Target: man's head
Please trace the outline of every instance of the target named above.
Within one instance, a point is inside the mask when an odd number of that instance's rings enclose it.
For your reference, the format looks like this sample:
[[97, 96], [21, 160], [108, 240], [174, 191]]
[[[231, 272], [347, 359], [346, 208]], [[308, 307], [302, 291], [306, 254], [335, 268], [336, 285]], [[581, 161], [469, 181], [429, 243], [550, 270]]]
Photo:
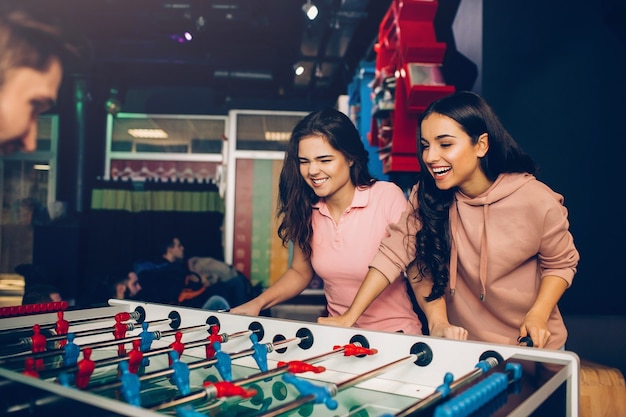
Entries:
[[125, 299], [126, 297], [127, 285], [128, 281], [128, 277], [123, 275], [114, 275], [110, 277], [109, 276], [107, 284], [109, 287], [109, 293], [108, 297], [119, 299]]
[[132, 271], [128, 273], [128, 278], [126, 282], [126, 293], [129, 298], [134, 298], [142, 288], [139, 282], [138, 275], [134, 272]]
[[51, 108], [56, 101], [63, 74], [63, 62], [69, 57], [76, 54], [76, 50], [63, 40], [62, 33], [56, 26], [36, 20], [24, 11], [0, 9], [0, 156], [19, 151], [31, 152], [36, 149], [37, 129], [37, 117]]
[[163, 257], [170, 262], [181, 262], [184, 258], [184, 247], [178, 238], [174, 237], [175, 238], [171, 239], [164, 249]]
[[55, 286], [47, 284], [36, 284], [31, 286], [30, 286], [25, 290], [22, 301], [22, 305], [32, 304], [36, 304], [62, 301], [62, 296], [61, 298], [60, 291]]
[[109, 296], [118, 299], [134, 298], [142, 288], [139, 282], [138, 275], [132, 271], [125, 274], [120, 273], [111, 275], [107, 279], [107, 284], [110, 294]]

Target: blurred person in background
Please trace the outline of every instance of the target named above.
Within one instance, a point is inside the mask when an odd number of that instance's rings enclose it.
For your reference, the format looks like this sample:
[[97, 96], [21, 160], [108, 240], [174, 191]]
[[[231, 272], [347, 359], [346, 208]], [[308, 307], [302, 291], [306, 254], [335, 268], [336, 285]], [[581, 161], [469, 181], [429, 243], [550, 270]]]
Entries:
[[34, 17], [31, 13], [13, 6], [13, 2], [5, 2], [0, 5], [0, 156], [20, 151], [31, 152], [36, 151], [37, 131], [37, 119], [39, 115], [51, 109], [56, 101], [63, 74], [63, 67], [70, 57], [78, 57], [78, 51], [67, 39], [59, 26]]

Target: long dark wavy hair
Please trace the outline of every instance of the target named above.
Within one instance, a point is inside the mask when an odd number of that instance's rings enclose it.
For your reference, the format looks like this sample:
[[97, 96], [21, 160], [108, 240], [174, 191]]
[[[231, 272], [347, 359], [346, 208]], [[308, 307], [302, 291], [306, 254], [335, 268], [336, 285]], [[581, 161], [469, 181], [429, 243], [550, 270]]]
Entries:
[[286, 148], [283, 167], [280, 174], [279, 185], [279, 197], [277, 213], [280, 219], [278, 234], [285, 246], [290, 241], [299, 246], [308, 258], [311, 254], [311, 238], [313, 233], [311, 220], [312, 212], [312, 207], [319, 199], [301, 175], [298, 152], [300, 140], [309, 136], [323, 136], [332, 147], [342, 153], [348, 161], [354, 162], [350, 168], [350, 176], [352, 183], [359, 187], [368, 187], [376, 181], [370, 173], [368, 167], [369, 155], [354, 124], [346, 115], [339, 111], [331, 108], [326, 108], [311, 113], [302, 119], [294, 128]]
[[[527, 173], [536, 174], [537, 166], [530, 156], [524, 152], [504, 127], [493, 110], [482, 97], [472, 92], [462, 91], [435, 101], [420, 115], [418, 124], [420, 128], [425, 118], [432, 114], [438, 114], [451, 118], [470, 136], [473, 145], [483, 133], [487, 133], [489, 145], [486, 155], [480, 161], [481, 169], [492, 182], [502, 173]], [[414, 214], [422, 225], [416, 236], [416, 259], [421, 276], [430, 275], [434, 283], [432, 291], [426, 300], [431, 301], [441, 297], [444, 293], [449, 280], [450, 245], [451, 239], [449, 228], [449, 209], [454, 200], [456, 189], [442, 190], [437, 187], [424, 162], [421, 141], [419, 141], [418, 158], [421, 170], [418, 181], [418, 207]]]

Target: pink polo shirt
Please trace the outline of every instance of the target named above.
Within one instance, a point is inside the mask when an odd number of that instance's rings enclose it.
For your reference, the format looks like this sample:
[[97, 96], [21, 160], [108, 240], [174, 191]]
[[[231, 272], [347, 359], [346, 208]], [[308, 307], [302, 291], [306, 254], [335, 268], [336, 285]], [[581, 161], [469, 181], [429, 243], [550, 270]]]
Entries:
[[[372, 259], [377, 254], [381, 238], [388, 236], [386, 230], [387, 224], [397, 222], [407, 206], [407, 201], [401, 189], [392, 182], [379, 181], [370, 187], [356, 190], [352, 203], [344, 212], [336, 225], [330, 214], [327, 206], [323, 199], [313, 206], [312, 223], [313, 231], [311, 263], [315, 271], [323, 280], [329, 315], [334, 316], [344, 313], [351, 304], [368, 271], [368, 267]], [[373, 302], [356, 323], [357, 327], [382, 331], [402, 331], [413, 334], [422, 334], [420, 322], [412, 307], [404, 279], [397, 279]]]

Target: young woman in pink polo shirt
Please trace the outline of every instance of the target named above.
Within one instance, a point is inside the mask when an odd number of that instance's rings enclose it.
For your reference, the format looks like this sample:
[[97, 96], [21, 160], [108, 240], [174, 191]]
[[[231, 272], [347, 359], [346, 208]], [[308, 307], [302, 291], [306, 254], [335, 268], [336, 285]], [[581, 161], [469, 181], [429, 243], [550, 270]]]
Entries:
[[426, 315], [431, 335], [515, 345], [521, 337], [531, 336], [535, 346], [560, 350], [564, 345], [568, 334], [556, 303], [573, 280], [579, 258], [570, 230], [563, 197], [535, 178], [536, 164], [517, 144], [482, 97], [470, 92], [461, 92], [441, 99], [430, 105], [420, 117], [420, 148], [418, 154], [421, 170], [419, 180], [409, 200], [410, 206], [397, 224], [390, 228], [390, 237], [383, 239], [379, 252], [371, 263], [367, 278], [349, 310], [342, 316], [325, 319], [328, 324], [350, 326], [385, 287], [393, 284], [396, 276], [406, 269], [420, 306]]
[[[333, 109], [325, 109], [310, 114], [297, 124], [288, 143], [279, 182], [279, 199], [278, 214], [280, 218], [278, 233], [284, 243], [293, 242], [294, 247], [291, 265], [278, 281], [253, 300], [230, 310], [234, 314], [258, 315], [261, 311], [298, 295], [306, 288], [316, 274], [323, 280], [329, 316], [342, 315], [352, 302], [368, 271], [368, 265], [377, 252], [381, 239], [387, 236], [386, 227], [398, 221], [407, 206], [407, 201], [401, 189], [395, 184], [374, 179], [368, 169], [369, 156], [353, 123], [345, 114]], [[421, 323], [413, 310], [404, 279], [395, 279], [353, 324], [363, 328], [385, 331], [421, 334]]]

